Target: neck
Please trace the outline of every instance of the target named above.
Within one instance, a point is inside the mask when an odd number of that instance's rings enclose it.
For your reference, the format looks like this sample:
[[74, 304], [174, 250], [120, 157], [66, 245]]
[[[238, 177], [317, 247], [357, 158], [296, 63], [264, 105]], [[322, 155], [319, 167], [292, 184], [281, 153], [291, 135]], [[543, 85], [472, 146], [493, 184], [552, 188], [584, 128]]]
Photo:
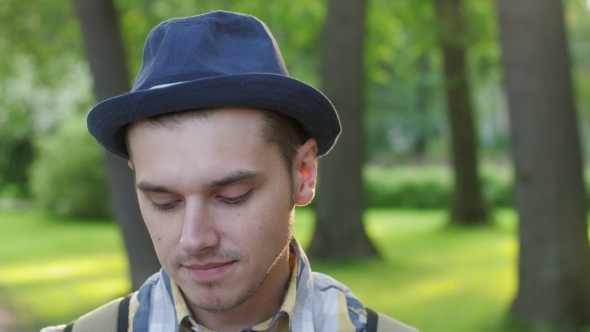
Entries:
[[222, 312], [209, 312], [195, 307], [189, 303], [189, 306], [197, 322], [202, 325], [217, 332], [232, 331], [237, 331], [261, 323], [270, 318], [279, 310], [284, 298], [286, 286], [290, 278], [291, 272], [289, 265], [289, 249], [288, 245], [281, 257], [271, 269], [268, 275], [253, 296], [239, 306], [230, 310]]

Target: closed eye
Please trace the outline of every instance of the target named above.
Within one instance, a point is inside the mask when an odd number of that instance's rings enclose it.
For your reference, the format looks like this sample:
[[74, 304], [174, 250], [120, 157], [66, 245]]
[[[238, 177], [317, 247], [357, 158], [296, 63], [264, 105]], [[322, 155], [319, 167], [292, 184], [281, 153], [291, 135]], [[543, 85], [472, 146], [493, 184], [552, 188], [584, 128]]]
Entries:
[[249, 190], [248, 192], [243, 195], [235, 197], [229, 197], [221, 196], [217, 196], [220, 201], [226, 204], [238, 204], [243, 202], [247, 200], [251, 194], [252, 190]]
[[159, 211], [167, 211], [173, 208], [177, 205], [179, 201], [171, 201], [173, 202], [159, 203], [152, 202], [152, 207], [153, 205], [154, 210]]

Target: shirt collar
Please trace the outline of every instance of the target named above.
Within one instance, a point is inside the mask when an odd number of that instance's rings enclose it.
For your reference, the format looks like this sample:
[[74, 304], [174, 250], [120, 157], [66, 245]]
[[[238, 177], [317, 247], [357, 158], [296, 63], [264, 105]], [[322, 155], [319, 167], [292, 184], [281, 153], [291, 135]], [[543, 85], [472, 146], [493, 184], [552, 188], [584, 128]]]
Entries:
[[176, 312], [177, 321], [181, 324], [184, 319], [189, 319], [192, 327], [197, 325], [192, 316], [190, 312], [178, 285], [176, 284], [174, 280], [170, 279], [170, 280], [173, 304]]

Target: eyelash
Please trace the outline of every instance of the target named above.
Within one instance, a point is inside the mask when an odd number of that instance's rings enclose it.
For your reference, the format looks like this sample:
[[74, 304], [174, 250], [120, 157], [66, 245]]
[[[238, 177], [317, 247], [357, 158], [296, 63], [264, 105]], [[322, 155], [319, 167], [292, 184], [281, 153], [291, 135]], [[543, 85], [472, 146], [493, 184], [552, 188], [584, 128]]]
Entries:
[[[251, 192], [251, 190], [249, 191], [243, 195], [236, 197], [230, 197], [218, 196], [219, 200], [224, 203], [226, 204], [233, 205], [239, 204], [243, 202], [250, 196]], [[152, 205], [155, 211], [162, 211], [164, 212], [169, 210], [173, 208], [177, 205], [177, 201], [173, 201], [175, 202], [169, 202], [161, 204], [159, 204], [152, 202]]]
[[161, 204], [152, 203], [154, 210], [159, 211], [167, 211], [175, 207], [177, 203], [177, 201], [173, 201], [175, 202], [169, 202]]
[[232, 205], [239, 204], [243, 202], [250, 196], [251, 192], [251, 190], [242, 195], [237, 197], [227, 197], [219, 196], [219, 199], [224, 203]]

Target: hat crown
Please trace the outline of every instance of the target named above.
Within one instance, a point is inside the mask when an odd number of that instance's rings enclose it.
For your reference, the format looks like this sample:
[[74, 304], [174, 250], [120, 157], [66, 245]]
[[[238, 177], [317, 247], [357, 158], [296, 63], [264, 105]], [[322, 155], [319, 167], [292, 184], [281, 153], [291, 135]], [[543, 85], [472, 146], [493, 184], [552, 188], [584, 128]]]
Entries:
[[317, 155], [321, 156], [329, 151], [336, 141], [341, 129], [337, 113], [333, 105], [319, 90], [289, 76], [277, 44], [267, 27], [260, 20], [248, 15], [219, 11], [203, 15], [174, 19], [162, 23], [151, 31], [146, 41], [141, 69], [131, 92], [110, 98], [99, 103], [89, 112], [87, 120], [89, 131], [106, 150], [123, 158], [129, 158], [125, 137], [126, 130], [129, 124], [145, 118], [189, 110], [237, 106], [277, 111], [298, 121], [308, 137], [314, 138], [318, 145]]
[[260, 73], [274, 74], [289, 76], [276, 41], [264, 23], [252, 16], [221, 11], [216, 11], [207, 14], [165, 21], [154, 28], [150, 33], [145, 44], [141, 69], [131, 92], [194, 80], [229, 75]]

